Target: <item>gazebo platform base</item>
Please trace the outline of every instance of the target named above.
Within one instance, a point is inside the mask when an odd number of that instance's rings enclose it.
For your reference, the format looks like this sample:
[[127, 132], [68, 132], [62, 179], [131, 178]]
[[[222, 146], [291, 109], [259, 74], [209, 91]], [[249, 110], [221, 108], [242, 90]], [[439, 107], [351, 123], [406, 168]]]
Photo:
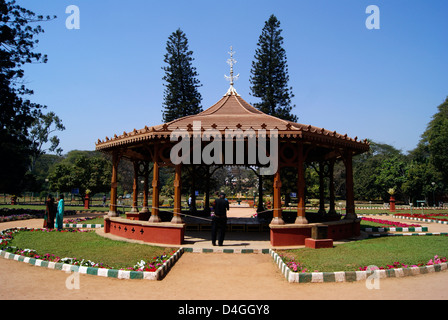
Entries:
[[[227, 231], [234, 232], [262, 232], [270, 230], [270, 242], [272, 247], [285, 247], [304, 246], [312, 248], [329, 248], [333, 247], [333, 241], [360, 237], [360, 219], [351, 220], [345, 219], [338, 221], [304, 224], [289, 224], [279, 225], [273, 224], [267, 225], [259, 222], [255, 219], [249, 219], [240, 218], [232, 219], [230, 218], [228, 222]], [[206, 222], [190, 221], [180, 224], [176, 224], [169, 222], [152, 223], [148, 221], [144, 221], [105, 216], [104, 232], [128, 239], [138, 240], [149, 243], [164, 245], [183, 245], [186, 231], [210, 231], [212, 225]], [[185, 220], [192, 220], [188, 218]]]
[[[352, 238], [360, 236], [360, 223], [361, 219], [349, 220], [343, 220], [319, 223], [301, 224], [291, 224], [277, 225], [273, 224], [269, 225], [270, 229], [270, 239], [272, 247], [282, 247], [307, 245], [306, 239], [321, 240], [340, 240]], [[312, 247], [313, 245], [320, 246], [318, 245], [329, 246], [329, 242], [321, 241], [320, 245], [316, 243], [312, 244], [313, 241], [308, 240], [308, 246]]]
[[146, 221], [141, 221], [105, 216], [104, 222], [104, 232], [128, 239], [138, 240], [150, 243], [173, 245], [180, 245], [183, 243], [185, 231], [185, 224], [174, 224], [169, 222], [153, 223]]

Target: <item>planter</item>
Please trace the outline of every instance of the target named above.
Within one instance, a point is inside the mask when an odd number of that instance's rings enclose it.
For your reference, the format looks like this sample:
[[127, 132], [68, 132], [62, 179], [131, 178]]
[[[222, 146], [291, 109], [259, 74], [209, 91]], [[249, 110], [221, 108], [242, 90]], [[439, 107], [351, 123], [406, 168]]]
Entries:
[[390, 200], [390, 212], [396, 212], [395, 201], [396, 203], [395, 196], [391, 195]]
[[87, 194], [84, 199], [84, 209], [88, 209], [90, 208], [89, 204], [90, 200], [89, 195]]

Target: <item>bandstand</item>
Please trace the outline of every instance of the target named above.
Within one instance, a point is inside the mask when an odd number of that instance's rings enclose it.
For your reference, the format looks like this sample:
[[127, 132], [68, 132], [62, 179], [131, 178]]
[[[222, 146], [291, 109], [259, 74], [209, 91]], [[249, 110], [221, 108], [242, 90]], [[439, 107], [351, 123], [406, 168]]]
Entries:
[[[111, 155], [112, 161], [112, 173], [110, 210], [105, 219], [105, 232], [122, 237], [153, 243], [181, 245], [184, 240], [186, 224], [182, 216], [181, 199], [181, 171], [191, 165], [210, 166], [242, 165], [260, 168], [259, 175], [260, 179], [273, 178], [273, 198], [272, 219], [269, 224], [271, 246], [276, 247], [303, 245], [318, 246], [321, 239], [324, 247], [329, 241], [359, 236], [359, 221], [355, 212], [353, 188], [353, 178], [352, 157], [370, 150], [368, 140], [361, 141], [336, 132], [313, 126], [287, 121], [265, 114], [248, 103], [238, 94], [233, 85], [233, 67], [231, 73], [232, 78], [229, 90], [217, 103], [199, 114], [185, 117], [166, 123], [108, 137], [96, 143], [96, 150]], [[308, 163], [318, 164], [321, 189], [324, 190], [323, 167], [327, 168], [329, 180], [329, 211], [323, 215], [324, 219], [320, 221], [308, 221], [306, 212], [305, 199], [306, 178], [304, 165]], [[117, 217], [117, 175], [119, 162], [124, 160], [131, 161], [134, 166], [133, 208], [126, 219]], [[283, 219], [281, 199], [281, 170], [288, 167], [297, 170], [297, 210], [292, 221]], [[174, 207], [171, 221], [160, 220], [159, 195], [160, 189], [159, 172], [161, 166], [174, 167]], [[346, 213], [343, 219], [335, 212], [335, 197], [333, 175], [334, 164], [340, 160], [345, 164], [346, 178]], [[140, 209], [137, 201], [139, 177], [143, 177], [143, 202]], [[153, 178], [151, 183], [152, 191], [152, 205], [148, 207], [150, 176], [151, 170]], [[321, 210], [323, 210], [323, 192], [321, 192]], [[262, 200], [262, 192], [258, 195]]]

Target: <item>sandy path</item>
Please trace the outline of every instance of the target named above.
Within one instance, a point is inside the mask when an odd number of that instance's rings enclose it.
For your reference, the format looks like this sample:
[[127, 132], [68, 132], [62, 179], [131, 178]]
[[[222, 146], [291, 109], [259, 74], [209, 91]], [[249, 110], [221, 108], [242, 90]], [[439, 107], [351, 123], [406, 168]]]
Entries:
[[[69, 275], [62, 271], [38, 267], [15, 261], [0, 259], [0, 300], [35, 299], [82, 299], [138, 299], [163, 300], [167, 299], [218, 300], [234, 299], [239, 300], [290, 300], [313, 299], [347, 299], [351, 300], [364, 299], [448, 299], [448, 271], [411, 277], [380, 279], [380, 290], [368, 290], [364, 281], [349, 283], [293, 284], [288, 283], [281, 274], [269, 255], [253, 254], [201, 254], [185, 253], [163, 281], [122, 280], [79, 274], [79, 289], [69, 290], [66, 286], [66, 281]], [[41, 227], [42, 220], [26, 220], [0, 224], [0, 230], [16, 226]], [[448, 225], [437, 225], [437, 229], [441, 228], [447, 233]], [[435, 224], [427, 224], [433, 232]]]

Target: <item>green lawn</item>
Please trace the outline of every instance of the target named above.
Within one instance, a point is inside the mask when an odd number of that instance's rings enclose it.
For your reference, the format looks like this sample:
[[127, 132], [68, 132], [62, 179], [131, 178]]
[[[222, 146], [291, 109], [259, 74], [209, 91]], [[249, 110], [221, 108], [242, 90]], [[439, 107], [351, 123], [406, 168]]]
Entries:
[[131, 267], [141, 260], [148, 260], [165, 253], [169, 253], [176, 249], [137, 244], [121, 241], [115, 241], [98, 236], [95, 232], [43, 232], [39, 231], [35, 232], [26, 231], [15, 234], [14, 238], [8, 245], [23, 249], [33, 249], [42, 255], [47, 253], [56, 255], [62, 258], [66, 257], [91, 260], [97, 263], [102, 263], [115, 269]]
[[277, 252], [281, 255], [285, 255], [304, 265], [310, 273], [316, 271], [323, 272], [346, 271], [358, 271], [360, 267], [372, 265], [380, 267], [385, 267], [396, 262], [412, 265], [421, 263], [425, 264], [436, 255], [440, 257], [448, 257], [448, 236], [398, 236], [396, 237], [384, 237], [353, 242], [337, 245], [333, 248], [327, 249], [313, 249], [307, 248], [292, 250], [282, 250]]

